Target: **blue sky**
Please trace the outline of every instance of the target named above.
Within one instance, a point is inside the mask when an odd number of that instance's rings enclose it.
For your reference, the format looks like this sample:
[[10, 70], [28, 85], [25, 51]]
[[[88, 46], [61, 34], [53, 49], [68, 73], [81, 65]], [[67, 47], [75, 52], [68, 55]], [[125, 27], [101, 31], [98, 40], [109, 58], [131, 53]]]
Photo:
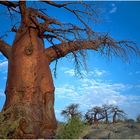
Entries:
[[[64, 118], [60, 114], [61, 110], [71, 103], [80, 103], [80, 110], [84, 113], [88, 109], [96, 105], [101, 105], [105, 103], [117, 105], [124, 109], [130, 118], [135, 118], [140, 112], [140, 58], [137, 58], [134, 56], [131, 57], [131, 63], [126, 63], [122, 61], [118, 58], [114, 58], [114, 57], [110, 60], [106, 58], [101, 56], [98, 52], [94, 52], [88, 51], [87, 63], [88, 67], [88, 72], [82, 71], [84, 77], [82, 78], [75, 76], [74, 71], [74, 66], [70, 57], [61, 59], [58, 63], [57, 72], [57, 78], [54, 78], [55, 88], [56, 86], [55, 95], [55, 108], [56, 116], [58, 120], [62, 120]], [[140, 47], [140, 39], [139, 41], [140, 33], [140, 27], [139, 29], [140, 21], [140, 2], [119, 2], [114, 1], [112, 2], [96, 2], [97, 7], [101, 7], [100, 14], [100, 23], [93, 25], [94, 29], [101, 32], [109, 32], [114, 38], [119, 39], [127, 39], [132, 40], [136, 42], [138, 47]], [[2, 109], [5, 99], [4, 91], [5, 87], [7, 72], [7, 61], [0, 53], [0, 109]], [[11, 24], [6, 16], [0, 15], [3, 19], [0, 23], [0, 37], [6, 31], [8, 30]], [[68, 21], [72, 19], [62, 10], [59, 13], [58, 9], [52, 10], [50, 6], [50, 15], [54, 15], [58, 14], [56, 18], [61, 18], [61, 20]], [[7, 40], [11, 45], [15, 34], [11, 34], [3, 39]], [[53, 69], [53, 63], [50, 68]], [[72, 22], [76, 22], [74, 18]], [[1, 10], [4, 9], [0, 6]]]

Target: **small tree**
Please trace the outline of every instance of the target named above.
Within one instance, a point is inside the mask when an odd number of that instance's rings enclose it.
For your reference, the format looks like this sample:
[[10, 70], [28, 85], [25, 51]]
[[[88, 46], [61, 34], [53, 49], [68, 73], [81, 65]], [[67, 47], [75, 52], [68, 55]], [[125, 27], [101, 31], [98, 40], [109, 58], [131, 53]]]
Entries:
[[94, 115], [92, 111], [90, 110], [88, 110], [85, 115], [84, 117], [87, 124], [92, 125], [93, 123], [93, 115]]
[[103, 113], [103, 109], [100, 107], [96, 106], [96, 107], [91, 108], [93, 109], [88, 110], [88, 111], [85, 115], [85, 117], [88, 123], [90, 124], [94, 123], [95, 127], [99, 126], [98, 125], [98, 122], [103, 119], [105, 118]]
[[76, 117], [81, 117], [81, 112], [77, 109], [79, 109], [79, 104], [72, 104], [68, 106], [63, 110], [62, 109], [61, 115], [69, 119]]
[[103, 106], [102, 104], [103, 113], [105, 118], [105, 122], [108, 123], [109, 121], [109, 117], [111, 114], [112, 113], [111, 110], [113, 106], [114, 105], [110, 105], [104, 104]]
[[94, 113], [94, 118], [93, 116], [94, 119], [93, 120], [96, 128], [98, 125], [99, 120], [105, 119], [104, 118], [103, 109], [100, 107], [97, 106], [92, 109]]
[[115, 123], [118, 121], [116, 120], [120, 120], [125, 118], [126, 117], [126, 113], [117, 106], [112, 107], [112, 110], [111, 111], [113, 114], [112, 122]]

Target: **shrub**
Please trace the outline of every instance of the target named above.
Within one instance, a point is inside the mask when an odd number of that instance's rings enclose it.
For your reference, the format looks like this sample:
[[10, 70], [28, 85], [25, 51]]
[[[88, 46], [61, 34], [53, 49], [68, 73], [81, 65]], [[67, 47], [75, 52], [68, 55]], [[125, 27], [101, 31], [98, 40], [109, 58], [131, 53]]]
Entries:
[[76, 139], [77, 138], [78, 139], [84, 127], [84, 125], [80, 118], [79, 117], [75, 117], [70, 119], [69, 118], [68, 123], [67, 122], [61, 130], [59, 130], [59, 131], [56, 135], [56, 139]]

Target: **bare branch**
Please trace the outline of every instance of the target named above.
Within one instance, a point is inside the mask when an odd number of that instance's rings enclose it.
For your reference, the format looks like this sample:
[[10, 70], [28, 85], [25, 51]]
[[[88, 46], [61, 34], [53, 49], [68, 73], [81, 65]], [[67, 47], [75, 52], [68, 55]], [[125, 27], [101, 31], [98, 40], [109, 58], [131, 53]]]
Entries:
[[4, 6], [16, 8], [18, 5], [18, 3], [17, 2], [5, 1], [0, 1], [0, 4], [4, 5]]
[[71, 4], [79, 3], [77, 2], [68, 2], [61, 4], [55, 3], [57, 2], [49, 1], [41, 1], [44, 2], [50, 5], [54, 6], [58, 8], [61, 8]]
[[[136, 48], [134, 43], [130, 41], [122, 40], [124, 41], [117, 41], [112, 38], [107, 34], [95, 32], [92, 28], [91, 23], [93, 24], [96, 19], [97, 19], [97, 15], [95, 6], [86, 2], [77, 1], [69, 2], [56, 2], [48, 0], [49, 1], [41, 1], [47, 4], [54, 6], [52, 7], [62, 8], [66, 11], [67, 11], [71, 14], [76, 18], [78, 23], [66, 23], [60, 22], [53, 18], [48, 15], [48, 11], [44, 12], [44, 10], [42, 13], [41, 9], [36, 9], [29, 7], [26, 8], [26, 1], [12, 2], [6, 1], [0, 2], [0, 4], [2, 4], [6, 6], [11, 9], [12, 8], [16, 8], [14, 7], [19, 6], [20, 11], [16, 9], [17, 11], [15, 12], [20, 12], [22, 17], [22, 20], [28, 25], [26, 26], [34, 28], [39, 31], [38, 32], [38, 36], [43, 39], [47, 39], [48, 42], [52, 44], [52, 46], [48, 48], [46, 48], [45, 52], [51, 62], [65, 56], [70, 53], [72, 53], [74, 57], [75, 61], [77, 65], [80, 63], [80, 59], [81, 55], [83, 59], [82, 62], [84, 62], [85, 58], [85, 50], [89, 49], [98, 51], [102, 54], [100, 55], [105, 55], [109, 57], [114, 56], [118, 56], [127, 60], [130, 56], [129, 54], [133, 52], [136, 54], [140, 54], [140, 51]], [[13, 26], [12, 31], [17, 31], [16, 26]], [[59, 44], [56, 44], [56, 39]], [[10, 14], [12, 13], [9, 10]]]
[[[94, 20], [93, 15], [97, 15], [96, 11], [90, 6], [88, 6], [90, 5], [80, 1], [73, 2], [69, 2], [61, 4], [59, 2], [59, 4], [55, 2], [49, 1], [42, 1], [50, 5], [54, 6], [58, 8], [63, 8], [70, 12], [74, 15], [75, 15], [78, 20], [88, 29], [90, 29], [90, 26], [86, 23], [85, 19], [87, 18], [85, 17], [92, 19], [90, 20]], [[80, 4], [84, 9], [82, 10], [78, 8], [74, 8], [74, 9], [67, 7], [71, 4], [73, 5], [76, 4]], [[83, 18], [82, 14], [83, 16], [84, 14], [84, 20]]]
[[26, 1], [19, 1], [19, 7], [21, 14], [21, 16], [23, 23], [27, 24], [27, 14], [26, 5]]
[[96, 48], [95, 43], [94, 41], [74, 41], [66, 43], [56, 45], [48, 48], [45, 50], [45, 52], [47, 56], [50, 60], [50, 62], [51, 62], [62, 57], [66, 56], [67, 54], [72, 52], [81, 50], [86, 49], [90, 49], [97, 50], [97, 46]]
[[50, 61], [51, 62], [62, 57], [66, 56], [68, 53], [75, 52], [74, 55], [81, 50], [87, 50], [87, 49], [99, 51], [101, 54], [102, 55], [109, 56], [107, 57], [117, 56], [126, 60], [130, 60], [129, 59], [131, 53], [136, 55], [140, 55], [140, 51], [139, 50], [135, 45], [133, 42], [129, 41], [118, 41], [118, 42], [108, 36], [104, 36], [102, 37], [100, 36], [95, 39], [91, 40], [83, 40], [67, 42], [56, 45], [53, 46], [46, 49], [46, 55], [49, 57]]
[[0, 52], [8, 59], [10, 59], [11, 55], [11, 46], [7, 44], [7, 43], [2, 40], [0, 40]]
[[33, 16], [36, 16], [44, 20], [46, 23], [51, 24], [55, 24], [60, 25], [62, 24], [54, 19], [48, 17], [48, 16], [41, 13], [35, 9], [31, 8], [30, 9], [31, 13], [35, 15]]

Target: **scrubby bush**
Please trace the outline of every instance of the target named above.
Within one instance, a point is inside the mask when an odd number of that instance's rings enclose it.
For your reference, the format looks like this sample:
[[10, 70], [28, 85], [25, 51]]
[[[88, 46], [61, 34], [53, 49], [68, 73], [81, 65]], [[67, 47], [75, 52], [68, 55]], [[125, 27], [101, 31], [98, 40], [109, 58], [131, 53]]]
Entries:
[[79, 117], [75, 117], [70, 119], [69, 118], [68, 123], [66, 123], [62, 129], [58, 131], [55, 138], [58, 139], [76, 139], [77, 138], [78, 139], [84, 127], [84, 124]]

